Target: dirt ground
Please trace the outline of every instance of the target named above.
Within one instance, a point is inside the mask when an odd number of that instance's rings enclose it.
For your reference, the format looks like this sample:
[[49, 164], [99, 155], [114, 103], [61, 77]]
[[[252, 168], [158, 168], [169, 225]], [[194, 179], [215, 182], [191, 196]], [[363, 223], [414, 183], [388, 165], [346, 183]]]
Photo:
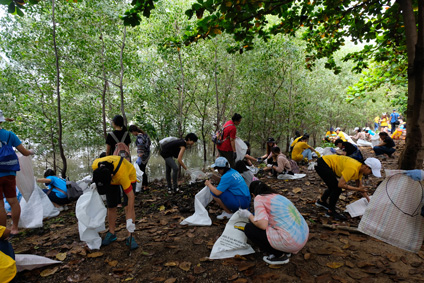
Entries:
[[[298, 254], [292, 256], [288, 264], [280, 266], [267, 265], [262, 259], [263, 253], [254, 247], [256, 253], [246, 256], [222, 260], [208, 260], [213, 244], [223, 232], [226, 221], [215, 220], [220, 211], [216, 205], [212, 204], [208, 207], [213, 223], [211, 227], [189, 227], [179, 225], [180, 221], [194, 212], [193, 202], [194, 196], [203, 186], [202, 182], [192, 185], [181, 185], [185, 193], [168, 196], [162, 183], [152, 183], [148, 192], [136, 196], [137, 228], [134, 236], [141, 247], [130, 254], [124, 240], [126, 235], [124, 210], [119, 211], [118, 226], [118, 241], [97, 251], [90, 251], [79, 239], [77, 224], [74, 211], [75, 205], [69, 210], [52, 219], [45, 220], [43, 228], [22, 230], [19, 236], [11, 239], [16, 253], [27, 253], [41, 255], [54, 259], [61, 258], [64, 263], [30, 271], [19, 272], [15, 282], [121, 282], [125, 281], [140, 282], [332, 282], [413, 282], [424, 281], [424, 249], [417, 254], [402, 250], [360, 233], [350, 232], [336, 227], [357, 227], [360, 219], [356, 218], [343, 222], [333, 221], [324, 217], [325, 211], [316, 207], [313, 203], [325, 188], [324, 184], [317, 174], [302, 167], [302, 172], [308, 174], [304, 179], [285, 181], [265, 177], [261, 179], [270, 185], [292, 201], [304, 217], [310, 227], [310, 235], [308, 243]], [[361, 196], [344, 192], [337, 206], [341, 209]], [[382, 160], [383, 169], [397, 169], [397, 157], [404, 144], [399, 144], [395, 159]], [[371, 177], [366, 181], [375, 188], [381, 179]], [[373, 156], [371, 149], [362, 149], [365, 157]], [[333, 224], [336, 229], [326, 228], [324, 224]]]

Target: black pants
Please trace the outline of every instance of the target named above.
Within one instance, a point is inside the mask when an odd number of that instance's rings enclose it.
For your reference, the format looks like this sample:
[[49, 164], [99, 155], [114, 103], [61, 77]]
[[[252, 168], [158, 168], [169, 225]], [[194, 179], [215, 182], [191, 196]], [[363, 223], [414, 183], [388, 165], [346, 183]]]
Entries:
[[146, 171], [147, 161], [146, 164], [141, 163], [140, 165], [139, 163], [139, 167], [140, 169], [143, 173], [142, 185], [143, 187], [147, 187], [148, 185], [148, 177]]
[[328, 188], [326, 189], [321, 197], [322, 201], [326, 202], [329, 197], [329, 210], [335, 211], [336, 204], [342, 191], [338, 186], [338, 182], [336, 174], [333, 171], [325, 162], [322, 158], [319, 158], [317, 162], [315, 169], [317, 173], [325, 183]]
[[244, 231], [248, 239], [254, 243], [252, 244], [259, 246], [260, 249], [264, 252], [269, 254], [273, 254], [274, 256], [279, 257], [281, 256], [285, 253], [283, 252], [275, 249], [271, 246], [269, 242], [266, 234], [266, 230], [263, 230], [254, 225], [254, 224], [250, 222], [246, 224]]
[[393, 134], [394, 133], [396, 129], [397, 123], [395, 122], [396, 123], [391, 123], [391, 134]]
[[226, 158], [228, 161], [230, 165], [230, 167], [234, 169], [235, 167], [235, 162], [233, 154], [234, 154], [233, 151], [225, 151], [217, 150], [219, 151], [219, 155]]

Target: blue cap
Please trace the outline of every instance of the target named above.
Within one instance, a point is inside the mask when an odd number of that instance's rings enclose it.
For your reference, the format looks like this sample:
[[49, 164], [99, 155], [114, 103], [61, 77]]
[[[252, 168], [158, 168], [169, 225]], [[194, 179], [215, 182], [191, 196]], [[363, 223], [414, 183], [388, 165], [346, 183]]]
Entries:
[[228, 160], [224, 157], [218, 157], [215, 161], [215, 163], [210, 166], [213, 168], [218, 167], [223, 168], [228, 167]]
[[334, 128], [332, 127], [330, 127], [329, 131], [334, 131]]

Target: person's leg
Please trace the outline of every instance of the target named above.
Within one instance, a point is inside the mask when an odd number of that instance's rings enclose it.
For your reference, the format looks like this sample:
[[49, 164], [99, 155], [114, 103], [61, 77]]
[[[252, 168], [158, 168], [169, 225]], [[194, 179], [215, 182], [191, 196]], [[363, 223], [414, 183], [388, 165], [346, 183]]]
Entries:
[[374, 146], [373, 149], [374, 151], [376, 156], [384, 154], [384, 151], [383, 146]]
[[117, 207], [112, 207], [114, 208], [107, 208], [107, 215], [109, 231], [111, 234], [115, 234], [116, 225], [117, 215]]
[[18, 232], [18, 225], [20, 217], [21, 212], [21, 208], [19, 203], [16, 197], [14, 198], [6, 198], [11, 207], [12, 223], [11, 233], [13, 234], [17, 234]]
[[168, 188], [172, 188], [171, 175], [171, 168], [172, 168], [170, 164], [171, 164], [171, 160], [173, 163], [172, 157], [167, 157], [169, 158], [165, 158], [166, 172], [166, 179]]
[[[11, 208], [12, 223], [11, 234], [18, 234], [18, 226], [21, 210], [20, 205], [17, 199], [16, 192], [16, 176], [11, 175], [7, 176], [1, 177], [1, 185], [3, 194], [0, 195], [4, 196], [8, 202]], [[2, 210], [0, 214], [4, 214], [0, 219], [7, 216], [4, 207], [4, 203], [2, 199], [1, 203], [2, 205], [1, 211]], [[4, 225], [6, 228], [6, 218], [0, 221], [4, 221]]]
[[315, 168], [317, 173], [321, 178], [327, 186], [327, 188], [321, 196], [320, 200], [325, 203], [329, 197], [330, 198], [330, 202], [328, 205], [329, 210], [334, 211], [336, 203], [341, 192], [341, 190], [338, 186], [338, 182], [337, 177], [335, 174], [322, 158], [317, 160], [317, 165]]
[[5, 210], [4, 205], [3, 197], [1, 195], [0, 198], [1, 196], [0, 203], [0, 225], [6, 227], [7, 219], [7, 215]]
[[220, 151], [219, 149], [219, 152], [220, 156], [224, 157], [228, 160], [230, 167], [234, 169], [235, 165], [235, 161], [233, 157], [233, 152], [231, 151]]
[[175, 190], [178, 186], [178, 167], [176, 163], [172, 157], [169, 157], [165, 159], [167, 166], [169, 166], [170, 170], [172, 170], [172, 180], [173, 184], [170, 186], [169, 187], [170, 182], [168, 182], [168, 188], [171, 188]]
[[215, 196], [213, 196], [213, 198], [222, 209], [226, 212], [230, 214], [234, 213], [233, 212], [225, 206], [225, 205], [220, 198], [219, 198]]
[[278, 257], [282, 256], [284, 252], [275, 249], [271, 246], [269, 242], [266, 234], [266, 230], [263, 230], [254, 225], [254, 224], [250, 222], [245, 225], [244, 231], [248, 239], [254, 243], [257, 246], [264, 252], [271, 254], [272, 254], [277, 257]]
[[302, 153], [303, 157], [308, 159], [308, 161], [312, 160], [312, 153], [311, 149], [307, 148], [309, 149], [305, 149]]
[[109, 231], [111, 234], [115, 234], [117, 215], [117, 206], [121, 199], [121, 191], [120, 186], [111, 186], [108, 190], [106, 194], [107, 214], [108, 223]]
[[143, 173], [142, 186], [143, 188], [148, 186], [148, 179], [146, 171], [147, 162], [145, 163], [138, 164], [140, 169]]

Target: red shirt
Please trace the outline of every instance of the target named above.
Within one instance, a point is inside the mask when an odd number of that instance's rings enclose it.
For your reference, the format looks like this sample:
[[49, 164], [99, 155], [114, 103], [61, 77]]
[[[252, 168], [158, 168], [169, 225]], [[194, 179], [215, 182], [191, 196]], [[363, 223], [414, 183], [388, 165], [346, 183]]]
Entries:
[[[224, 142], [220, 145], [217, 146], [218, 150], [223, 151], [233, 151], [233, 148], [232, 148], [230, 139], [235, 139], [237, 130], [232, 120], [228, 120], [224, 125], [223, 128], [225, 128], [223, 132], [223, 136]], [[232, 126], [227, 126], [230, 125]]]

